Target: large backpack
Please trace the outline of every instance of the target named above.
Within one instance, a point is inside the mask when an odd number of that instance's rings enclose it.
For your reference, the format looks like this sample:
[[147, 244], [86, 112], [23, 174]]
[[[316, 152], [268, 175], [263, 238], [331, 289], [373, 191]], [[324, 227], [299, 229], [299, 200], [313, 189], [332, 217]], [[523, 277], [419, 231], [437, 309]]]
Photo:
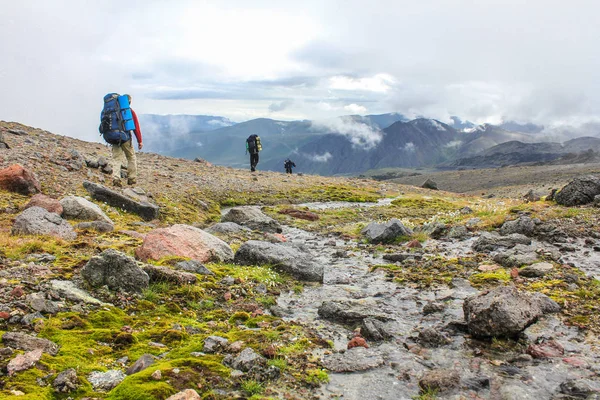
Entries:
[[131, 140], [131, 131], [135, 129], [135, 125], [133, 119], [127, 96], [121, 96], [116, 93], [109, 93], [104, 98], [104, 106], [101, 115], [101, 121], [99, 130], [106, 142], [110, 144], [120, 144]]
[[262, 147], [259, 136], [255, 134], [251, 134], [247, 139], [247, 144], [248, 150], [251, 154], [255, 154], [261, 151]]

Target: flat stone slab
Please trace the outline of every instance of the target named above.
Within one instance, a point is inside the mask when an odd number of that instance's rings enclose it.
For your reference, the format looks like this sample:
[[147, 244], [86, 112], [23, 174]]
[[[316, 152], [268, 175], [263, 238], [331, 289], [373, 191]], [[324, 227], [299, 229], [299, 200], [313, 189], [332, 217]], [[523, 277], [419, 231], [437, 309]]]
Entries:
[[355, 347], [343, 353], [337, 353], [325, 356], [323, 360], [323, 365], [329, 370], [333, 372], [350, 372], [363, 371], [379, 367], [384, 364], [385, 361], [381, 354], [380, 354], [375, 350], [362, 347]]
[[117, 207], [140, 216], [145, 220], [150, 221], [158, 218], [159, 214], [159, 208], [157, 205], [146, 202], [139, 202], [104, 186], [87, 181], [83, 181], [83, 186], [90, 194], [96, 200], [104, 202], [114, 207]]

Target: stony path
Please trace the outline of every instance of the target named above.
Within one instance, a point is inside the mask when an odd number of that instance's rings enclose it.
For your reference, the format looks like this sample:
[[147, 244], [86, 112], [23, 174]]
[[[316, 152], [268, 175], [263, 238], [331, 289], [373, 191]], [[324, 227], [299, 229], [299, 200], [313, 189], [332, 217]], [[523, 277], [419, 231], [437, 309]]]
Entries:
[[[285, 226], [284, 233], [291, 243], [304, 246], [325, 268], [324, 285], [307, 287], [301, 294], [284, 293], [278, 301], [278, 312], [290, 319], [303, 322], [318, 331], [322, 338], [333, 342], [333, 350], [319, 355], [329, 371], [330, 381], [320, 389], [320, 399], [410, 399], [419, 395], [418, 381], [425, 375], [439, 372], [449, 389], [435, 395], [440, 399], [566, 399], [564, 393], [580, 390], [599, 390], [600, 354], [589, 337], [575, 327], [564, 326], [557, 317], [548, 317], [529, 327], [523, 334], [530, 344], [543, 339], [555, 339], [564, 349], [564, 355], [548, 358], [533, 358], [514, 342], [512, 348], [476, 341], [459, 329], [464, 320], [462, 306], [465, 297], [479, 292], [463, 279], [455, 279], [450, 286], [432, 290], [415, 290], [391, 282], [382, 271], [369, 272], [369, 266], [390, 263], [356, 248], [356, 244], [322, 236]], [[383, 321], [382, 328], [391, 337], [383, 341], [367, 340], [369, 348], [357, 347], [347, 350], [347, 345], [360, 321], [370, 317]], [[451, 243], [428, 240], [425, 256], [435, 253], [454, 258], [470, 250], [473, 239]], [[328, 301], [341, 305], [336, 323], [319, 317], [319, 308]], [[586, 265], [592, 265], [580, 249], [567, 255], [572, 259], [582, 257]], [[341, 323], [351, 309], [358, 317]], [[425, 316], [424, 306], [440, 306]]]

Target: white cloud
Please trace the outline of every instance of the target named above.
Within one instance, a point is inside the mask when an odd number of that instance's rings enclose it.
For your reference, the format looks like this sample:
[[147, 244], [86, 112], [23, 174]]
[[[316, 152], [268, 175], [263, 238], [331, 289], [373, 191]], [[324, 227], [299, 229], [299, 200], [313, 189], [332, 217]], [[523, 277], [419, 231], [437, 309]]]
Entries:
[[391, 85], [395, 83], [395, 78], [387, 74], [378, 74], [372, 77], [356, 78], [345, 76], [334, 76], [330, 78], [330, 83], [329, 88], [334, 89], [350, 91], [356, 90], [363, 91], [367, 91], [385, 93], [391, 89]]
[[326, 120], [314, 121], [312, 123], [315, 128], [328, 131], [333, 134], [338, 134], [347, 137], [354, 146], [367, 150], [372, 148], [378, 144], [383, 138], [381, 131], [361, 122], [358, 122], [349, 117], [341, 117]]
[[352, 104], [345, 106], [344, 105], [344, 110], [353, 114], [364, 114], [367, 112], [367, 108], [363, 106], [358, 105], [353, 103], [354, 104]]
[[330, 160], [332, 157], [331, 153], [327, 152], [324, 153], [319, 155], [320, 154], [305, 154], [304, 156], [310, 160], [315, 162], [319, 162], [324, 163]]
[[401, 149], [408, 153], [413, 153], [416, 151], [416, 147], [413, 142], [409, 142], [405, 144], [405, 146]]

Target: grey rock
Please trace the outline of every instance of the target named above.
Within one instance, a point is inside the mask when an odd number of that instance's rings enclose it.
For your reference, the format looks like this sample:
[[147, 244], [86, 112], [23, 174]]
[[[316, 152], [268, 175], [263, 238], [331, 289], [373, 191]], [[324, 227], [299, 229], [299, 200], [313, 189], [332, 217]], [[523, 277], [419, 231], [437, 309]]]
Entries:
[[480, 252], [488, 252], [496, 250], [502, 247], [507, 248], [512, 248], [518, 244], [529, 245], [531, 244], [531, 239], [524, 235], [515, 233], [507, 236], [502, 236], [495, 232], [483, 232], [472, 245], [473, 250]]
[[391, 254], [384, 254], [382, 258], [385, 260], [395, 262], [402, 262], [407, 259], [415, 257], [415, 254], [411, 253], [395, 253]]
[[104, 221], [92, 221], [90, 222], [82, 222], [75, 225], [74, 229], [87, 230], [92, 230], [101, 233], [105, 233], [114, 231], [114, 224]]
[[517, 245], [510, 249], [499, 251], [493, 256], [494, 261], [503, 266], [507, 268], [518, 267], [534, 263], [538, 261], [538, 255], [531, 247], [522, 245]]
[[446, 234], [447, 228], [445, 224], [440, 222], [432, 222], [430, 223], [426, 223], [419, 227], [418, 231], [426, 234], [434, 239], [440, 239]]
[[534, 263], [536, 264], [529, 265], [519, 270], [519, 275], [526, 277], [542, 277], [546, 275], [552, 271], [554, 267], [551, 263], [546, 262]]
[[27, 301], [32, 309], [41, 313], [54, 314], [58, 313], [60, 309], [59, 304], [56, 302], [46, 299], [45, 294], [41, 292], [28, 294], [27, 297]]
[[204, 275], [213, 275], [215, 274], [211, 271], [204, 265], [198, 261], [194, 260], [188, 260], [186, 261], [182, 261], [175, 264], [174, 268], [184, 271]]
[[85, 162], [87, 167], [95, 169], [99, 168], [100, 166], [98, 162], [99, 161], [97, 161], [86, 159]]
[[17, 216], [13, 225], [11, 232], [12, 235], [24, 234], [27, 235], [49, 235], [54, 236], [68, 240], [74, 240], [77, 236], [71, 225], [57, 214], [51, 213], [40, 207], [35, 206], [27, 209]]
[[112, 220], [101, 210], [99, 206], [82, 197], [76, 196], [67, 196], [59, 201], [63, 208], [63, 217], [69, 219], [75, 219], [93, 221], [104, 221], [113, 224]]
[[20, 323], [25, 326], [32, 326], [34, 325], [36, 320], [41, 319], [45, 319], [45, 318], [39, 311], [35, 311], [37, 312], [27, 314], [21, 318]]
[[13, 359], [9, 362], [6, 368], [9, 376], [13, 375], [14, 373], [22, 371], [30, 368], [34, 366], [41, 358], [43, 353], [42, 349], [37, 349], [18, 355]]
[[443, 346], [451, 343], [451, 340], [441, 333], [438, 329], [430, 328], [423, 328], [419, 333], [417, 341], [422, 346], [428, 348], [435, 348]]
[[146, 369], [154, 363], [156, 358], [153, 355], [149, 354], [143, 354], [132, 366], [127, 369], [126, 374], [127, 375], [131, 375]]
[[363, 371], [373, 369], [383, 365], [385, 361], [381, 354], [372, 348], [367, 349], [359, 346], [348, 350], [343, 353], [335, 353], [327, 355], [323, 358], [323, 365], [329, 370], [337, 373]]
[[360, 233], [365, 236], [368, 241], [372, 243], [383, 243], [390, 242], [401, 236], [409, 236], [413, 234], [412, 230], [404, 226], [400, 220], [394, 218], [384, 224], [373, 222], [369, 223]]
[[540, 201], [541, 197], [535, 190], [531, 189], [523, 196], [523, 199], [527, 202], [533, 202]]
[[531, 294], [526, 292], [520, 292], [513, 286], [504, 286], [467, 298], [463, 304], [464, 317], [470, 333], [477, 337], [505, 337], [515, 336], [546, 313], [560, 312], [560, 306], [546, 296], [540, 293]]
[[556, 203], [565, 206], [575, 206], [592, 203], [595, 196], [600, 194], [600, 177], [590, 175], [578, 178], [577, 178], [562, 188], [554, 197]]
[[81, 271], [81, 275], [88, 283], [94, 287], [98, 287], [106, 285], [112, 290], [140, 293], [149, 286], [149, 276], [139, 267], [134, 259], [113, 249], [107, 249], [97, 256], [91, 258]]
[[430, 179], [428, 179], [420, 186], [423, 188], [434, 190], [439, 190], [437, 184], [437, 183]]
[[79, 384], [79, 380], [76, 372], [74, 368], [69, 368], [59, 373], [52, 384], [53, 388], [60, 393], [68, 393], [78, 389]]
[[296, 247], [286, 244], [279, 244], [252, 240], [243, 244], [235, 254], [234, 262], [243, 265], [247, 265], [270, 264], [275, 268], [291, 275], [300, 280], [322, 282], [323, 280], [324, 270], [322, 265], [317, 264], [309, 253], [303, 251]]
[[104, 202], [114, 207], [117, 207], [140, 216], [145, 220], [150, 221], [158, 218], [159, 214], [159, 207], [154, 204], [146, 202], [138, 202], [130, 198], [108, 188], [102, 185], [96, 184], [88, 181], [84, 181], [83, 186], [90, 194], [96, 200]]
[[559, 389], [560, 393], [561, 393], [576, 399], [587, 399], [591, 395], [598, 393], [589, 383], [584, 380], [568, 380], [560, 384]]
[[328, 301], [324, 301], [318, 309], [318, 314], [320, 318], [330, 321], [348, 324], [353, 324], [361, 322], [367, 318], [377, 319], [383, 321], [389, 320], [388, 316], [377, 311], [378, 307], [375, 303], [370, 304], [365, 302], [353, 300], [332, 300]]
[[461, 226], [455, 226], [450, 229], [447, 235], [448, 238], [453, 239], [457, 239], [461, 240], [464, 239], [469, 236], [469, 233], [466, 227], [466, 226], [459, 225]]
[[250, 228], [240, 225], [234, 222], [221, 222], [208, 227], [205, 231], [212, 234], [216, 233], [229, 234], [243, 233], [247, 232], [251, 232]]
[[361, 335], [366, 339], [372, 341], [383, 341], [392, 338], [393, 336], [388, 330], [385, 325], [385, 323], [375, 318], [368, 317], [363, 319], [360, 329]]
[[596, 195], [595, 197], [594, 195], [593, 203], [594, 207], [600, 207], [600, 195]]
[[504, 223], [500, 229], [500, 235], [509, 235], [514, 233], [518, 233], [527, 236], [533, 236], [535, 228], [535, 223], [530, 217], [526, 216], [522, 216], [517, 219], [512, 221], [508, 221]]
[[258, 354], [251, 348], [246, 348], [233, 360], [232, 365], [233, 368], [245, 372], [249, 371], [256, 366], [260, 367], [266, 365], [266, 359]]
[[192, 284], [197, 281], [197, 277], [193, 273], [181, 271], [173, 270], [165, 266], [145, 265], [143, 268], [144, 272], [146, 272], [151, 282], [169, 282], [174, 283], [179, 285]]
[[204, 340], [203, 352], [208, 353], [215, 353], [226, 349], [229, 342], [226, 338], [221, 337], [217, 336], [209, 336]]
[[422, 313], [423, 315], [427, 315], [435, 313], [444, 311], [446, 309], [446, 305], [444, 303], [432, 302], [428, 302], [423, 308]]
[[59, 345], [49, 340], [32, 336], [19, 332], [7, 332], [2, 335], [3, 344], [14, 349], [18, 349], [28, 351], [39, 349], [41, 349], [45, 352], [53, 356], [57, 354], [60, 348]]
[[88, 293], [81, 289], [75, 286], [75, 285], [72, 281], [52, 280], [50, 283], [52, 289], [57, 292], [63, 297], [71, 301], [78, 302], [83, 302], [89, 304], [99, 305], [103, 305], [107, 304], [93, 297]]
[[470, 207], [466, 206], [459, 210], [461, 214], [465, 215], [468, 214], [472, 214], [474, 212]]
[[110, 370], [106, 372], [93, 371], [88, 377], [88, 380], [92, 386], [94, 390], [99, 391], [107, 392], [111, 390], [124, 380], [126, 376], [122, 371], [118, 370]]
[[262, 212], [259, 207], [251, 206], [242, 206], [240, 207], [235, 207], [231, 209], [222, 217], [221, 222], [233, 222], [251, 229], [265, 232], [276, 233], [281, 233], [282, 229], [279, 223]]
[[461, 386], [465, 389], [469, 390], [478, 391], [488, 389], [490, 386], [490, 378], [485, 376], [478, 376], [474, 377], [465, 379], [461, 382]]

